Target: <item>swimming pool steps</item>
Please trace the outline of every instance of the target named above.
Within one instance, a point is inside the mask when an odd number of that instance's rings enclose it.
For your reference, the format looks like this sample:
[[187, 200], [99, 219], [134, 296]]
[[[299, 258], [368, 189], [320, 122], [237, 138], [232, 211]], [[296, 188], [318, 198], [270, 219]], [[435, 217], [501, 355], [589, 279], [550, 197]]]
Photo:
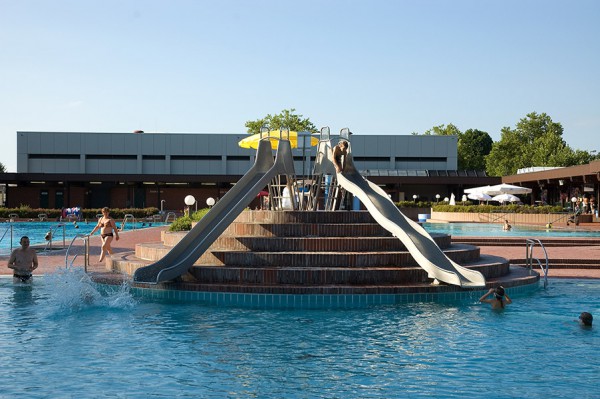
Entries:
[[[296, 212], [244, 211], [197, 261], [188, 274], [179, 281], [157, 285], [166, 289], [206, 290], [211, 292], [302, 293], [403, 293], [412, 290], [422, 291], [432, 290], [455, 290], [460, 288], [432, 284], [425, 271], [420, 268], [400, 240], [393, 237], [376, 223], [368, 212]], [[506, 259], [493, 256], [481, 256], [479, 248], [473, 245], [453, 243], [449, 235], [435, 234], [433, 238], [448, 256], [461, 265], [480, 271], [492, 285], [501, 280], [509, 287], [513, 275], [515, 284], [533, 283], [539, 278], [537, 274], [517, 277]], [[161, 259], [186, 233], [167, 233], [163, 233], [163, 242], [138, 244], [134, 254], [127, 254], [118, 259], [113, 259], [113, 269], [132, 275], [136, 269]], [[141, 287], [145, 284], [134, 284]]]

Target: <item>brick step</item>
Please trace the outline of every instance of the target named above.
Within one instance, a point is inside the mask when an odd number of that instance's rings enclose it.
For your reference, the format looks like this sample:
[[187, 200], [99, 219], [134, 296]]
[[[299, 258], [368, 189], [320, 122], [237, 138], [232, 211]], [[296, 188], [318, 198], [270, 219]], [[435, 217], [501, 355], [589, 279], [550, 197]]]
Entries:
[[371, 214], [367, 211], [350, 211], [346, 212], [340, 211], [276, 211], [277, 212], [252, 210], [243, 212], [236, 218], [235, 223], [258, 223], [281, 224], [297, 223], [316, 224], [343, 224], [366, 223], [376, 223]]
[[282, 224], [252, 223], [240, 223], [234, 222], [226, 228], [223, 235], [234, 236], [238, 237], [242, 236], [285, 237], [392, 237], [392, 234], [376, 223], [367, 224], [361, 223], [351, 223], [327, 224], [323, 223], [313, 224], [290, 223]]
[[[290, 284], [295, 285], [303, 282], [309, 285], [328, 285], [332, 284], [367, 285], [386, 283], [387, 284], [405, 284], [413, 282], [419, 282], [424, 283], [428, 281], [427, 272], [418, 266], [412, 267], [323, 267], [266, 267], [230, 266], [194, 266], [189, 272], [199, 283], [226, 284]], [[507, 261], [501, 258], [493, 257], [487, 257], [477, 262], [471, 262], [465, 266], [471, 269], [479, 271], [486, 277], [498, 277], [508, 273], [509, 265]]]
[[[245, 248], [230, 250], [219, 250], [211, 248], [194, 263], [200, 265], [213, 264], [217, 265], [236, 264], [244, 264], [250, 266], [279, 265], [292, 266], [309, 266], [313, 265], [328, 266], [346, 265], [365, 266], [413, 266], [417, 263], [408, 251], [368, 251], [361, 249], [354, 251], [343, 251], [339, 252], [327, 251], [331, 248], [316, 248], [319, 250], [307, 251], [300, 248], [277, 252], [269, 251], [258, 251], [254, 248]], [[480, 257], [480, 248], [464, 244], [456, 244], [442, 250], [449, 258], [459, 263], [474, 261]], [[164, 257], [172, 248], [159, 243], [146, 243], [136, 245], [135, 254], [138, 258], [153, 261], [157, 261]]]
[[[221, 236], [211, 245], [210, 250], [219, 249], [227, 249], [243, 251], [299, 251], [316, 252], [320, 251], [343, 252], [376, 251], [405, 251], [406, 247], [400, 240], [394, 237], [275, 237], [254, 237], [250, 236], [238, 237]], [[165, 235], [164, 247], [169, 248], [175, 246], [186, 234]], [[451, 243], [449, 236], [437, 236], [433, 238], [441, 249], [449, 247]], [[149, 243], [153, 246], [157, 243]]]
[[[154, 285], [143, 283], [134, 283], [133, 286], [143, 288], [161, 288], [169, 290], [179, 290], [207, 292], [252, 293], [256, 294], [325, 295], [356, 294], [400, 294], [456, 292], [462, 290], [461, 288], [445, 284], [433, 285], [430, 280], [426, 282], [412, 282], [404, 284], [380, 284], [356, 286], [350, 285], [331, 285], [327, 286], [317, 285], [312, 286], [304, 284], [299, 285], [289, 284], [284, 285], [264, 284], [214, 284], [183, 281], [171, 282]], [[491, 277], [487, 279], [486, 288], [502, 285], [506, 288], [528, 284], [532, 284], [539, 280], [539, 273], [530, 274], [528, 270], [517, 267], [511, 267], [502, 277]], [[318, 299], [326, 301], [330, 298], [323, 297]], [[307, 297], [301, 300], [308, 300], [311, 298]]]
[[[386, 251], [338, 252], [295, 252], [291, 251], [283, 252], [259, 252], [215, 250], [201, 256], [195, 264], [204, 265], [208, 264], [225, 265], [268, 266], [301, 267], [311, 267], [315, 266], [326, 267], [336, 267], [342, 265], [346, 267], [379, 267], [396, 266], [409, 267], [419, 265], [408, 251]], [[459, 263], [473, 262], [480, 258], [480, 250], [476, 246], [454, 245], [443, 251], [449, 258]]]

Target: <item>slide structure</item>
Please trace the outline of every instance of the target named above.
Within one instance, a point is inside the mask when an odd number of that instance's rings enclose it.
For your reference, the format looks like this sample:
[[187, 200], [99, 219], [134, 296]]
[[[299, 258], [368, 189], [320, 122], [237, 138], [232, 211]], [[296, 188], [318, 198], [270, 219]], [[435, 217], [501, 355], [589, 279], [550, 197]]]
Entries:
[[268, 138], [259, 142], [255, 162], [253, 166], [211, 209], [170, 252], [156, 263], [137, 269], [134, 274], [133, 280], [137, 282], [155, 284], [172, 280], [186, 273], [198, 259], [260, 192], [267, 186], [272, 178], [279, 174], [294, 175], [294, 167], [290, 140], [279, 140], [278, 148], [275, 160], [273, 159], [271, 142]]
[[[343, 173], [337, 173], [337, 180], [339, 185], [360, 199], [370, 213], [379, 224], [401, 240], [418, 264], [428, 273], [428, 277], [434, 279], [434, 283], [442, 282], [467, 288], [483, 288], [486, 284], [484, 276], [479, 272], [460, 266], [447, 257], [424, 228], [414, 221], [405, 216], [392, 201], [384, 190], [377, 185], [363, 178], [354, 167], [350, 150], [345, 161], [345, 167]], [[319, 143], [319, 152], [325, 154], [330, 158], [328, 164], [322, 169], [336, 174], [335, 169], [331, 170], [329, 166], [332, 158], [331, 145], [326, 142], [328, 149], [322, 149]]]

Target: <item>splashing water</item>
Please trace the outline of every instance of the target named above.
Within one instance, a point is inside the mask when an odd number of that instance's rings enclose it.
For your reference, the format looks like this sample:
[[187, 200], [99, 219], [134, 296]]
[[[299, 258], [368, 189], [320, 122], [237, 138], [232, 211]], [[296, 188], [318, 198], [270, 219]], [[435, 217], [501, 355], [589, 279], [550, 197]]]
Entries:
[[117, 287], [110, 287], [106, 288], [99, 285], [92, 281], [89, 275], [81, 268], [68, 268], [59, 270], [45, 276], [45, 284], [48, 289], [49, 301], [54, 302], [59, 309], [76, 311], [88, 307], [106, 307], [120, 309], [128, 309], [134, 307], [137, 302], [133, 297], [130, 292], [129, 286], [125, 283]]

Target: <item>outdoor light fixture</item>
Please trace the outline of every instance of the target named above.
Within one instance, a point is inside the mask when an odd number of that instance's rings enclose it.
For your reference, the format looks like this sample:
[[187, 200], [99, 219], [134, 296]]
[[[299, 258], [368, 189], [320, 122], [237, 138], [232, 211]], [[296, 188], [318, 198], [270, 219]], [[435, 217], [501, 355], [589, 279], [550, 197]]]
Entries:
[[565, 180], [561, 179], [558, 181], [559, 185], [559, 186], [563, 186], [564, 185], [564, 181]]
[[208, 199], [207, 197], [206, 204], [210, 207], [212, 207], [215, 203], [215, 199], [211, 197], [209, 197]]
[[578, 199], [576, 198], [578, 197], [572, 197], [571, 200], [571, 202], [576, 203]]
[[190, 195], [189, 195], [184, 198], [185, 205], [186, 204], [187, 206], [191, 206], [195, 204], [196, 204], [196, 212], [197, 210], [197, 202], [194, 196]]
[[436, 200], [436, 202], [439, 202], [440, 196], [441, 198], [440, 194], [436, 194], [435, 196]]
[[413, 199], [415, 203], [418, 196], [415, 194], [414, 193], [413, 198]]
[[444, 200], [444, 202], [449, 202], [449, 198], [447, 197], [445, 197]]

